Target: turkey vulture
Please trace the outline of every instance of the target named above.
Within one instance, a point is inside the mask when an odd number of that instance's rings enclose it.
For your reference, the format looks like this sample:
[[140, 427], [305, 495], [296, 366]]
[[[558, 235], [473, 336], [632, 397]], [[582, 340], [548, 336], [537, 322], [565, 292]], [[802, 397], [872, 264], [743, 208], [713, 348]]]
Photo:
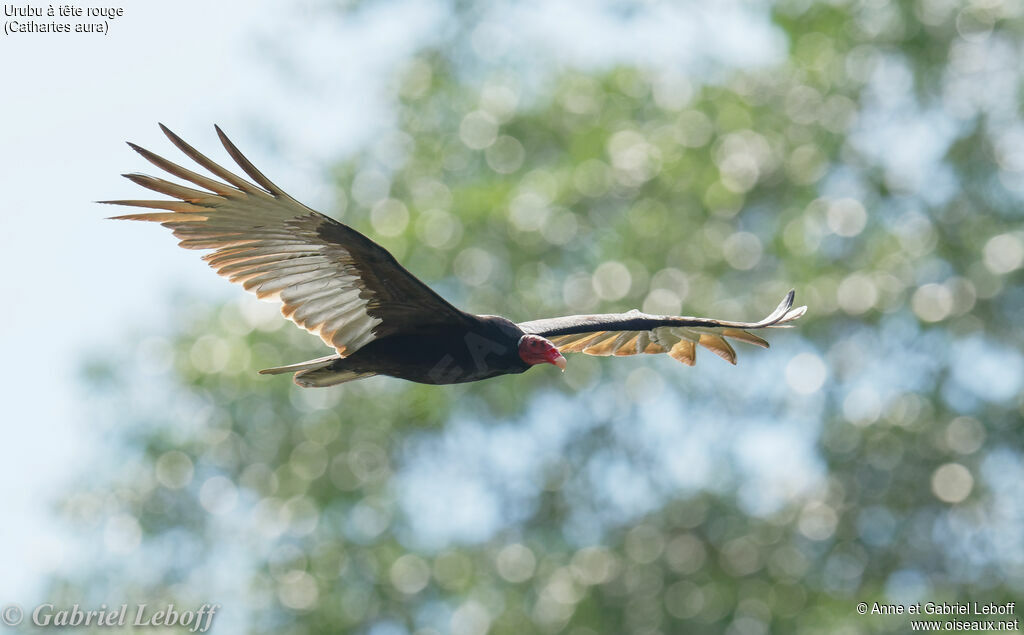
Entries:
[[120, 219], [158, 222], [171, 229], [183, 248], [213, 250], [202, 257], [218, 273], [262, 298], [281, 300], [283, 315], [333, 347], [335, 354], [304, 362], [260, 371], [265, 374], [293, 373], [296, 385], [318, 388], [381, 374], [426, 384], [463, 383], [526, 370], [537, 364], [548, 363], [566, 369], [563, 353], [578, 352], [601, 356], [664, 352], [687, 365], [694, 365], [697, 343], [734, 364], [736, 355], [726, 337], [768, 348], [768, 342], [747, 330], [783, 326], [803, 315], [806, 307], [792, 308], [794, 292], [790, 291], [772, 314], [756, 324], [703, 318], [647, 315], [636, 310], [620, 314], [570, 316], [516, 323], [499, 316], [478, 316], [458, 310], [405, 269], [385, 249], [357, 231], [299, 203], [264, 176], [239, 151], [218, 126], [216, 132], [229, 155], [254, 182], [246, 180], [207, 158], [161, 124], [163, 132], [179, 150], [220, 180], [199, 174], [129, 142], [129, 146], [157, 167], [201, 189], [137, 173], [123, 175], [134, 183], [173, 198], [169, 200], [115, 200], [102, 203], [159, 210], [114, 217]]

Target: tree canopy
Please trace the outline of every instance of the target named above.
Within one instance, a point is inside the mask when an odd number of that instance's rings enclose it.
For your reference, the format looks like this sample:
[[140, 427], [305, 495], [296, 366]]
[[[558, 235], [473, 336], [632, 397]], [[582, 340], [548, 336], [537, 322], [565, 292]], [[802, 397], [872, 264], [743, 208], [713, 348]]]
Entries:
[[[395, 80], [396, 127], [332, 170], [336, 204], [323, 210], [378, 240], [412, 271], [463, 309], [524, 319], [587, 311], [631, 309], [743, 319], [762, 316], [792, 286], [810, 310], [793, 331], [770, 333], [773, 350], [743, 349], [735, 369], [706, 353], [692, 370], [670, 360], [572, 357], [564, 377], [546, 369], [465, 386], [431, 387], [378, 378], [324, 390], [304, 390], [253, 371], [322, 354], [319, 343], [249, 297], [219, 308], [177, 300], [173, 333], [141, 333], [124, 348], [91, 361], [82, 372], [90, 418], [116, 441], [118, 461], [86, 479], [60, 503], [70, 523], [108, 554], [81, 571], [56, 576], [52, 587], [65, 598], [223, 600], [223, 619], [252, 632], [458, 633], [906, 632], [907, 617], [858, 616], [857, 601], [1012, 601], [1024, 588], [1021, 419], [1024, 232], [1020, 231], [1024, 136], [1019, 98], [1022, 6], [1012, 1], [920, 2], [778, 2], [770, 18], [789, 46], [784, 61], [767, 68], [729, 68], [693, 78], [666, 67], [565, 68], [539, 74], [467, 56], [458, 38], [422, 50]], [[472, 26], [474, 11], [455, 9]]]

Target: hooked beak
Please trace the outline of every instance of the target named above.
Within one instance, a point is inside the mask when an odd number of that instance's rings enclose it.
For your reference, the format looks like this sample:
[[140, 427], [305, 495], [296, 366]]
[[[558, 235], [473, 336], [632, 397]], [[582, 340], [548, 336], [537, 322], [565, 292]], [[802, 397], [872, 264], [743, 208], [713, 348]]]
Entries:
[[560, 368], [563, 373], [566, 369], [567, 365], [567, 360], [560, 354], [555, 355], [548, 361], [553, 364]]

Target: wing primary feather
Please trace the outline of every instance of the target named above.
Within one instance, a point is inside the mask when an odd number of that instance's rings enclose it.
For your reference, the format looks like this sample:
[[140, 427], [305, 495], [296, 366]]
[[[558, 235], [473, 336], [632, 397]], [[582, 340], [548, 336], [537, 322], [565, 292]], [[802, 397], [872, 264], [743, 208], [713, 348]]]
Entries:
[[221, 142], [232, 158], [251, 178], [268, 191], [276, 196], [288, 199], [289, 201], [296, 202], [291, 197], [259, 171], [241, 152], [231, 141], [218, 125], [215, 125], [215, 129]]
[[[96, 202], [103, 204], [166, 210], [184, 214], [196, 213], [208, 209], [195, 203], [176, 200], [172, 201], [162, 200], [108, 200]], [[109, 217], [115, 219], [124, 219], [124, 216]]]
[[764, 318], [761, 322], [765, 323], [777, 321], [783, 317], [792, 305], [795, 297], [795, 290], [790, 290], [773, 312], [768, 316]]
[[158, 178], [138, 173], [128, 173], [121, 175], [141, 186], [154, 191], [181, 199], [188, 202], [208, 199], [216, 195], [209, 192], [187, 187]]
[[646, 354], [658, 354], [666, 352], [665, 348], [657, 342], [651, 341], [647, 345], [642, 352]]
[[701, 333], [699, 339], [699, 344], [734, 365], [736, 364], [736, 355], [735, 351], [732, 347], [722, 336], [705, 333]]
[[805, 314], [807, 310], [807, 306], [802, 306], [791, 310], [779, 321], [782, 322], [787, 322], [795, 320], [801, 317]]
[[635, 350], [636, 354], [643, 354], [650, 343], [650, 335], [648, 331], [641, 331], [638, 336], [635, 342]]
[[250, 194], [263, 193], [257, 187], [226, 169], [199, 152], [160, 122], [160, 128], [172, 143], [182, 152], [215, 175], [241, 190]]
[[695, 366], [695, 345], [692, 341], [686, 340], [679, 340], [669, 351], [669, 355], [676, 360], [689, 366]]
[[636, 354], [636, 343], [638, 340], [640, 333], [634, 331], [630, 331], [625, 333], [616, 340], [613, 354], [617, 356], [628, 356]]
[[725, 329], [720, 333], [724, 337], [729, 337], [755, 345], [764, 348], [769, 348], [769, 343], [762, 338], [742, 330], [738, 329]]
[[604, 356], [611, 355], [614, 350], [614, 346], [617, 336], [617, 332], [605, 332], [605, 334], [592, 340], [584, 347], [582, 352], [589, 355], [600, 356]]
[[167, 226], [174, 224], [192, 222], [201, 222], [206, 220], [206, 217], [194, 214], [182, 219], [179, 213], [163, 213], [155, 212], [150, 213], [131, 214], [108, 217], [112, 220], [129, 220], [153, 222], [159, 222]]
[[228, 196], [237, 192], [234, 188], [229, 187], [222, 183], [199, 174], [164, 158], [131, 142], [127, 142], [128, 146], [145, 158], [149, 162], [171, 174], [191, 182], [212, 192], [224, 196]]
[[569, 342], [559, 347], [560, 352], [579, 352], [594, 340], [602, 335], [605, 331], [600, 331], [593, 333], [585, 333], [581, 336], [568, 336], [571, 338]]

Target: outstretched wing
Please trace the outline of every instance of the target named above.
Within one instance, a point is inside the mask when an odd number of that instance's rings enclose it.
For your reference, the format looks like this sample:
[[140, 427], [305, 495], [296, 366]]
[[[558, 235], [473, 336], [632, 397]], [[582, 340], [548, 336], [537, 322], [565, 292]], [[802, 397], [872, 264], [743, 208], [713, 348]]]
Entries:
[[468, 318], [405, 269], [385, 249], [357, 231], [299, 203], [266, 178], [239, 151], [218, 126], [216, 132], [230, 156], [255, 184], [214, 163], [161, 124], [162, 131], [183, 153], [220, 180], [201, 175], [130, 143], [131, 147], [157, 167], [202, 189], [198, 189], [138, 173], [123, 175], [135, 183], [177, 200], [115, 200], [102, 203], [155, 209], [162, 211], [121, 215], [113, 218], [157, 222], [171, 229], [183, 248], [213, 250], [202, 258], [218, 273], [262, 298], [281, 300], [283, 314], [301, 327], [317, 335], [344, 357], [377, 338], [398, 333], [413, 333], [429, 324], [465, 322]]
[[792, 308], [795, 292], [791, 290], [771, 315], [756, 323], [735, 322], [706, 318], [647, 315], [636, 310], [621, 314], [579, 315], [529, 321], [518, 325], [524, 332], [542, 336], [550, 340], [563, 354], [581, 352], [597, 356], [666, 353], [684, 364], [694, 365], [697, 344], [703, 346], [731, 363], [736, 364], [736, 354], [726, 337], [768, 348], [768, 342], [747, 330], [787, 326], [806, 312], [806, 306]]

